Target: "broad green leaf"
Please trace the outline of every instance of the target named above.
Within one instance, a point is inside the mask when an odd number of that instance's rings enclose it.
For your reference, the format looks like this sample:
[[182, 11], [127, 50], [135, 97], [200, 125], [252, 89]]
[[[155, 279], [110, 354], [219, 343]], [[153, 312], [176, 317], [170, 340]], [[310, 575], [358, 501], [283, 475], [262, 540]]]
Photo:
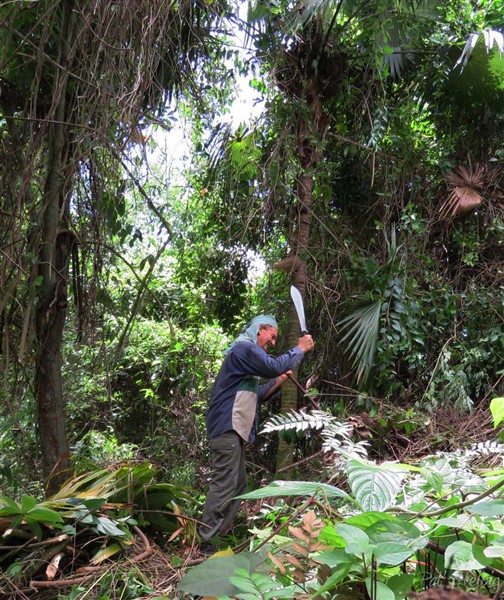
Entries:
[[53, 510], [40, 505], [36, 506], [26, 514], [32, 519], [49, 524], [62, 523], [63, 521], [61, 514], [54, 510]]
[[478, 545], [473, 545], [473, 556], [478, 562], [486, 567], [491, 566], [493, 562], [493, 557], [485, 553], [486, 547]]
[[454, 529], [465, 529], [470, 528], [471, 524], [474, 523], [474, 519], [468, 516], [464, 515], [453, 517], [447, 517], [438, 519], [437, 518], [433, 524], [435, 529], [442, 526], [450, 527]]
[[343, 550], [327, 550], [317, 554], [314, 558], [315, 562], [323, 564], [327, 564], [328, 566], [333, 568], [346, 563], [350, 565], [355, 561], [354, 557], [353, 557]]
[[504, 560], [504, 543], [502, 544], [493, 544], [484, 549], [483, 552], [486, 557], [493, 558], [499, 558], [503, 560]]
[[98, 531], [103, 533], [109, 535], [117, 537], [119, 536], [121, 537], [127, 535], [124, 531], [118, 528], [116, 524], [110, 519], [106, 517], [97, 517], [96, 527]]
[[258, 573], [253, 573], [249, 574], [245, 569], [241, 568], [237, 570], [235, 575], [230, 577], [230, 582], [237, 587], [241, 592], [236, 596], [241, 599], [250, 598], [258, 599], [256, 598], [290, 597], [291, 591], [289, 590], [288, 595], [282, 595], [282, 584], [274, 580], [269, 576]]
[[251, 574], [264, 559], [255, 553], [241, 553], [230, 557], [215, 557], [193, 567], [185, 574], [177, 587], [177, 591], [182, 591], [188, 594], [203, 596], [235, 596], [240, 590], [228, 580], [235, 575], [237, 569], [242, 568]]
[[396, 599], [403, 598], [407, 598], [409, 593], [412, 589], [415, 575], [411, 574], [401, 573], [402, 574], [395, 575], [391, 577], [387, 580], [387, 586], [394, 592]]
[[345, 542], [341, 536], [337, 533], [333, 524], [329, 524], [324, 527], [320, 530], [319, 536], [319, 540], [324, 544], [336, 548], [344, 548]]
[[379, 512], [365, 512], [346, 518], [345, 521], [346, 524], [353, 525], [367, 531], [367, 528], [372, 527], [376, 523], [383, 523], [386, 519], [391, 521], [398, 518], [390, 514]]
[[24, 495], [22, 497], [21, 504], [21, 508], [22, 512], [26, 513], [28, 512], [35, 507], [37, 503], [36, 499], [30, 496]]
[[482, 501], [472, 505], [468, 506], [466, 510], [473, 513], [481, 515], [492, 516], [500, 516], [504, 515], [504, 500], [493, 499], [495, 500]]
[[3, 505], [0, 511], [0, 515], [17, 514], [21, 511], [17, 503], [12, 499], [7, 496], [0, 496], [0, 501]]
[[80, 511], [76, 511], [75, 516], [76, 520], [77, 520], [84, 524], [92, 524], [96, 522], [97, 521], [97, 517], [93, 514], [89, 512]]
[[373, 551], [373, 554], [378, 564], [385, 564], [391, 566], [396, 566], [401, 564], [416, 552], [416, 548], [407, 547], [401, 544], [388, 542], [377, 543]]
[[42, 529], [40, 525], [37, 521], [32, 519], [28, 516], [24, 516], [24, 520], [28, 526], [33, 535], [37, 538], [37, 540], [41, 541], [43, 537]]
[[472, 544], [464, 541], [456, 541], [447, 547], [445, 553], [445, 568], [455, 570], [468, 571], [481, 569], [485, 567], [474, 557]]
[[427, 539], [415, 525], [394, 516], [390, 516], [390, 518], [386, 518], [371, 525], [366, 531], [372, 543], [376, 544], [385, 543], [394, 543], [413, 550], [417, 550], [425, 547], [427, 543]]
[[355, 497], [364, 511], [383, 511], [391, 506], [401, 489], [401, 484], [404, 474], [391, 471], [383, 467], [365, 463], [355, 460], [350, 460], [347, 465], [347, 472], [350, 486]]
[[[351, 557], [347, 555], [351, 562], [343, 563], [340, 562], [332, 565], [324, 559], [321, 564], [327, 564], [333, 568], [330, 576], [323, 585], [318, 589], [318, 593], [321, 594], [327, 591], [334, 590], [334, 587], [344, 580], [354, 565], [356, 564], [355, 557]], [[325, 553], [318, 557], [319, 558], [325, 557]]]
[[21, 514], [17, 514], [19, 515], [13, 516], [11, 521], [10, 526], [13, 529], [15, 529], [22, 523], [23, 519], [23, 515]]
[[86, 499], [82, 500], [82, 505], [86, 507], [88, 509], [92, 511], [96, 511], [101, 509], [103, 505], [107, 502], [107, 498], [94, 498], [90, 499]]
[[504, 397], [498, 397], [491, 400], [490, 406], [490, 410], [493, 417], [494, 423], [494, 427], [497, 427], [504, 419]]
[[245, 499], [259, 499], [267, 497], [292, 496], [312, 496], [316, 495], [329, 498], [334, 497], [339, 497], [347, 500], [351, 500], [350, 496], [338, 488], [327, 484], [311, 482], [295, 481], [285, 481], [279, 480], [271, 482], [268, 486], [239, 496], [236, 498]]
[[365, 532], [358, 528], [342, 523], [335, 526], [336, 531], [343, 537], [346, 543], [345, 551], [349, 554], [354, 554], [359, 556], [363, 554], [369, 554], [373, 547], [371, 546], [369, 538]]
[[[395, 600], [395, 594], [388, 586], [383, 583], [379, 581], [373, 581], [371, 577], [367, 577], [365, 580], [366, 588], [368, 592], [370, 598], [374, 598], [374, 600]], [[376, 585], [376, 595], [373, 590]]]

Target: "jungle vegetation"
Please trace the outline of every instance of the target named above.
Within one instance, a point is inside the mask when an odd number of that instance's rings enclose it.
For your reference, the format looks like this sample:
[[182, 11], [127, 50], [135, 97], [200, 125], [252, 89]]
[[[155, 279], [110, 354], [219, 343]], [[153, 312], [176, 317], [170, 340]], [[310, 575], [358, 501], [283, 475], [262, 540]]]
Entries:
[[[13, 0], [0, 3], [0, 449], [1, 590], [5, 597], [79, 599], [228, 597], [402, 600], [410, 593], [445, 581], [498, 599], [504, 580], [504, 447], [502, 440], [504, 381], [504, 5], [502, 0], [364, 0], [258, 1], [245, 5], [216, 0], [166, 2], [162, 0]], [[233, 536], [220, 542], [225, 554], [189, 569], [197, 544], [196, 527], [210, 470], [204, 427], [205, 407], [226, 345], [254, 314], [275, 313], [280, 323], [279, 352], [295, 344], [301, 330], [288, 290], [292, 284], [300, 290], [315, 348], [284, 388], [281, 402], [262, 408], [263, 433], [250, 451], [250, 490]], [[239, 88], [253, 89], [259, 109], [240, 123], [233, 118]], [[184, 144], [171, 164], [165, 153], [183, 129]]]

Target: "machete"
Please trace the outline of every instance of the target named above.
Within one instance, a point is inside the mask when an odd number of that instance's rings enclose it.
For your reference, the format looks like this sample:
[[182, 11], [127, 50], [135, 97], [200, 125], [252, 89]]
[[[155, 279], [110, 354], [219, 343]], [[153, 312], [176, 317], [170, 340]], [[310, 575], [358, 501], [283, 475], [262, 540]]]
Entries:
[[306, 326], [305, 315], [304, 310], [303, 299], [299, 290], [295, 286], [291, 286], [290, 291], [291, 297], [293, 301], [297, 314], [301, 330], [302, 335], [309, 334]]
[[[302, 335], [309, 334], [306, 325], [303, 300], [300, 291], [295, 286], [291, 286], [290, 293], [297, 313]], [[293, 375], [288, 374], [289, 378], [304, 395], [309, 401], [315, 409], [320, 410], [320, 407], [317, 401], [313, 397], [308, 395], [309, 392], [305, 389]]]

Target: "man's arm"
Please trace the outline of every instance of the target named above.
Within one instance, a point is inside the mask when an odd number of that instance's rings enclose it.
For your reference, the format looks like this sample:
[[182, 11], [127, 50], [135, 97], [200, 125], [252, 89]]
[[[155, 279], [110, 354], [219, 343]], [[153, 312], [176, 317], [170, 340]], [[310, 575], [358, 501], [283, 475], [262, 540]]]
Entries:
[[313, 349], [314, 344], [311, 335], [305, 335], [298, 340], [298, 344], [280, 356], [272, 356], [255, 344], [240, 344], [241, 348], [237, 349], [239, 353], [243, 370], [251, 375], [257, 375], [269, 379], [282, 375], [288, 371], [293, 369], [302, 361], [305, 354]]
[[241, 362], [241, 369], [248, 374], [270, 379], [278, 377], [295, 368], [301, 361], [305, 353], [311, 351], [314, 346], [313, 339], [309, 334], [300, 338], [296, 346], [285, 353], [277, 357], [269, 355], [266, 351], [254, 344], [243, 343], [235, 345], [234, 354], [237, 361]]
[[283, 383], [288, 377], [288, 374], [292, 374], [291, 369], [285, 373], [279, 376], [273, 380], [273, 384], [267, 388], [264, 394], [259, 393], [259, 398], [260, 402], [264, 402], [268, 400], [276, 393]]

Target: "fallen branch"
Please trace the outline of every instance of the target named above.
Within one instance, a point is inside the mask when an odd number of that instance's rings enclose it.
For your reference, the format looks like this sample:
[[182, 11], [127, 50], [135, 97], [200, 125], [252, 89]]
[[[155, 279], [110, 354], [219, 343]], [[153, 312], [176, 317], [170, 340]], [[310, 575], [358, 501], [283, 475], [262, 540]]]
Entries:
[[[29, 583], [31, 588], [39, 589], [53, 587], [63, 587], [70, 586], [82, 583], [89, 579], [94, 574], [110, 569], [110, 565], [105, 566], [95, 566], [81, 567], [76, 570], [76, 573], [81, 573], [83, 574], [79, 577], [49, 581], [38, 581], [34, 580]], [[145, 548], [143, 552], [131, 559], [125, 560], [118, 564], [117, 569], [126, 564], [137, 563], [143, 561], [154, 553], [154, 549], [150, 544], [147, 538], [139, 528], [135, 526], [134, 530], [141, 539]]]

